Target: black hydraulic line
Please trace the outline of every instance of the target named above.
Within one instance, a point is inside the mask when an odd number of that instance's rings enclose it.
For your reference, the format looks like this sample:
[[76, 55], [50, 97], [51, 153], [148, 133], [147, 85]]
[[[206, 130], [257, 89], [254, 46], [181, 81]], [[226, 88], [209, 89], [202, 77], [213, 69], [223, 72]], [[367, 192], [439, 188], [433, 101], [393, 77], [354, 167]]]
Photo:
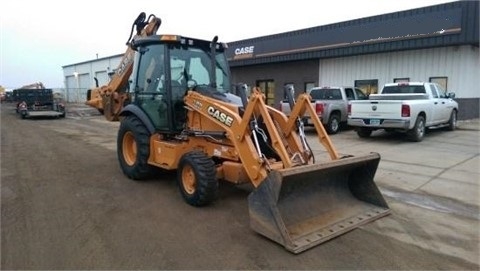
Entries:
[[[143, 29], [146, 24], [145, 20], [146, 18], [146, 13], [142, 11], [134, 21], [132, 25], [130, 35], [126, 43], [126, 45], [130, 45], [129, 44], [133, 35], [133, 32], [136, 25], [137, 27], [137, 34], [140, 34], [142, 29]], [[138, 26], [142, 25], [142, 27], [141, 28]]]

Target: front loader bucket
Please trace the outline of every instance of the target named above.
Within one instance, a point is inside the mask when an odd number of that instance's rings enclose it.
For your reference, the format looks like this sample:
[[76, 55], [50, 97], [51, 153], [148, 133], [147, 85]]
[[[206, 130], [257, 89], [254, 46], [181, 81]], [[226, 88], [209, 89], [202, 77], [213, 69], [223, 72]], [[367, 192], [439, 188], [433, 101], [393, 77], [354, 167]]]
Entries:
[[249, 205], [250, 223], [253, 230], [284, 246], [287, 250], [296, 254], [322, 243], [390, 213], [389, 207], [374, 182], [374, 176], [380, 160], [380, 154], [372, 153], [366, 156], [344, 158], [325, 163], [309, 165], [273, 171], [266, 178], [248, 197]]

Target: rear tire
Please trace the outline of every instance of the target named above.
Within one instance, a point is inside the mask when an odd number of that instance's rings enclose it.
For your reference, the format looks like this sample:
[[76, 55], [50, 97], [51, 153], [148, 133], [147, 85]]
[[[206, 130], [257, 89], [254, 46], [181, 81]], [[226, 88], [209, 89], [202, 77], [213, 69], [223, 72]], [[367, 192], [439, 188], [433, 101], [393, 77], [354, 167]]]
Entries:
[[422, 116], [418, 116], [416, 120], [415, 125], [410, 131], [408, 131], [407, 135], [410, 140], [414, 142], [418, 142], [422, 141], [425, 135], [426, 130], [425, 125], [425, 118]]
[[120, 125], [117, 140], [117, 154], [120, 165], [124, 174], [128, 177], [134, 180], [144, 180], [151, 177], [155, 171], [156, 168], [147, 163], [150, 153], [150, 135], [144, 124], [136, 116], [130, 115], [123, 120]]
[[337, 134], [340, 128], [340, 116], [339, 116], [335, 114], [333, 115], [331, 115], [326, 126], [327, 133], [330, 134]]
[[452, 110], [452, 111], [448, 124], [448, 128], [446, 128], [450, 131], [454, 131], [456, 129], [457, 123], [457, 112], [456, 110]]
[[181, 194], [185, 201], [192, 206], [203, 206], [212, 202], [217, 198], [218, 190], [218, 182], [216, 179], [216, 170], [215, 165], [212, 159], [206, 156], [203, 152], [197, 151], [193, 151], [183, 155], [179, 163], [179, 167], [177, 171], [177, 180]]
[[357, 130], [357, 135], [361, 138], [367, 138], [371, 136], [372, 130], [368, 128], [367, 128], [362, 127]]

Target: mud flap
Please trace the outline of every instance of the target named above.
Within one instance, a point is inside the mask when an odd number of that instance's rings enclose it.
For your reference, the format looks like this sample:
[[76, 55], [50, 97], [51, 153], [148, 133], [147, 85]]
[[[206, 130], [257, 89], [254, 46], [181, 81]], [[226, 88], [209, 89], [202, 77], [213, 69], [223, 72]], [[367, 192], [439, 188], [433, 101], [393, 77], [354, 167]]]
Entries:
[[287, 250], [296, 254], [327, 241], [369, 222], [389, 214], [390, 210], [374, 181], [374, 177], [381, 157], [378, 153], [372, 153], [366, 156], [350, 157], [325, 163], [309, 165], [274, 171], [270, 172], [267, 178], [248, 196], [250, 221], [251, 228], [262, 235], [284, 246]]

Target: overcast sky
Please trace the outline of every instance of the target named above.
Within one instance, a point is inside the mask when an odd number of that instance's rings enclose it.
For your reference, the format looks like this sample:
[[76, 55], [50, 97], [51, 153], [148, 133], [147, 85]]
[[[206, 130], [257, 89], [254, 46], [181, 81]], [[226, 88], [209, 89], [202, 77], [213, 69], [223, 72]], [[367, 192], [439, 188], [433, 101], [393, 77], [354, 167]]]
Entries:
[[0, 2], [0, 85], [11, 89], [35, 82], [43, 82], [47, 88], [64, 88], [62, 66], [73, 64], [94, 59], [123, 53], [127, 49], [125, 43], [130, 33], [131, 25], [140, 12], [154, 14], [163, 21], [158, 33], [175, 34], [210, 40], [217, 34], [222, 42], [231, 42], [245, 39], [345, 21], [355, 19], [455, 1], [433, 0], [329, 0], [323, 1], [307, 0], [283, 1], [249, 0], [231, 1], [209, 0], [158, 1], [148, 0], [120, 1], [85, 0], [81, 1], [35, 0], [5, 0]]

